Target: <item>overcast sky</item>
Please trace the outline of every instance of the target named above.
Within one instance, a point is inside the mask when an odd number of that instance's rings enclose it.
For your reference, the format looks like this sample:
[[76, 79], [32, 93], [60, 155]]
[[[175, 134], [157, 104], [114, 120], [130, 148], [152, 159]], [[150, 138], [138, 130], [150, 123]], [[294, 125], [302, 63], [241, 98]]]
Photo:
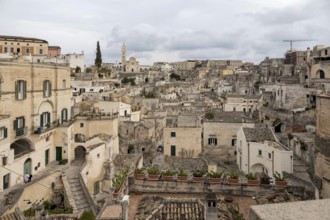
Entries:
[[0, 35], [10, 35], [40, 38], [48, 41], [50, 45], [56, 45], [62, 47], [62, 53], [79, 53], [84, 50], [87, 65], [94, 63], [96, 46], [96, 42], [100, 41], [103, 62], [121, 62], [121, 46], [124, 41], [127, 47], [127, 57], [135, 56], [143, 64], [151, 64], [156, 61], [175, 61], [191, 59], [238, 59], [258, 63], [266, 57], [282, 57], [290, 44], [282, 41], [286, 39], [316, 39], [317, 41], [296, 42], [293, 47], [302, 50], [317, 44], [330, 45], [330, 0], [92, 0], [0, 0]]

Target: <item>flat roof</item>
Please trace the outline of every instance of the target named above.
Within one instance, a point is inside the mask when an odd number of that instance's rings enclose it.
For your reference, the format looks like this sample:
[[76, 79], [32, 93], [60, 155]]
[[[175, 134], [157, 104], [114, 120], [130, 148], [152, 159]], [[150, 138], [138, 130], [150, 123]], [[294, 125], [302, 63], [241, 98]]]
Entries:
[[330, 199], [323, 199], [321, 200], [314, 200], [294, 202], [282, 203], [271, 204], [259, 205], [255, 205], [251, 206], [250, 214], [250, 218], [252, 213], [253, 212], [258, 218], [258, 219], [271, 220], [285, 219], [286, 220], [295, 220], [299, 219], [299, 220], [322, 219], [329, 219], [330, 213]]
[[0, 35], [0, 40], [3, 41], [12, 41], [27, 42], [44, 43], [49, 43], [45, 40], [36, 38], [25, 37], [17, 36], [12, 36]]

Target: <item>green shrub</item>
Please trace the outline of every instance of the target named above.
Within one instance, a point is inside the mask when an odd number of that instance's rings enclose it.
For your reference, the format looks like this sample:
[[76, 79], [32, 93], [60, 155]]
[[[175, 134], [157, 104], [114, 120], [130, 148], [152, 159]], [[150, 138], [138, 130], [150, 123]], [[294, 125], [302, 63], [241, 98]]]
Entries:
[[229, 177], [232, 179], [238, 179], [239, 175], [239, 173], [234, 171], [234, 172], [229, 173]]
[[201, 170], [197, 170], [193, 172], [193, 176], [196, 177], [200, 177], [204, 176], [206, 172]]
[[24, 216], [29, 217], [34, 217], [35, 215], [35, 211], [36, 213], [35, 209], [30, 208], [27, 210], [23, 211]]
[[178, 173], [178, 176], [186, 176], [189, 174], [185, 173], [187, 172], [182, 169], [180, 169]]
[[279, 172], [275, 171], [275, 173], [273, 175], [276, 181], [282, 181], [286, 179], [286, 178], [290, 176], [284, 173], [281, 175]]
[[254, 174], [250, 172], [250, 173], [245, 174], [245, 177], [249, 180], [257, 180], [257, 178], [256, 174]]
[[178, 171], [170, 170], [164, 170], [160, 172], [162, 173], [161, 174], [165, 176], [172, 176], [178, 173], [176, 172]]
[[79, 219], [80, 220], [96, 220], [96, 218], [94, 214], [92, 213], [94, 212], [88, 211], [84, 211], [82, 215]]
[[141, 168], [136, 168], [135, 170], [135, 174], [144, 174], [144, 173], [146, 169], [143, 167]]
[[151, 175], [159, 175], [161, 172], [159, 168], [157, 167], [151, 167], [147, 169], [147, 173]]
[[50, 202], [46, 200], [46, 201], [43, 202], [44, 209], [46, 210], [50, 210], [51, 208], [51, 203]]
[[208, 176], [211, 178], [220, 178], [221, 177], [223, 173], [221, 172], [217, 172], [211, 171], [207, 173], [207, 177]]

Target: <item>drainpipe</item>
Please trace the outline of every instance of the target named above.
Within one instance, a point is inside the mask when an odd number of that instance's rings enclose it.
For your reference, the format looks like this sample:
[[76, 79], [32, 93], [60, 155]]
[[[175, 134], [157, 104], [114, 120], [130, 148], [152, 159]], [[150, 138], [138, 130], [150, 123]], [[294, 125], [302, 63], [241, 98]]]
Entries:
[[274, 151], [272, 151], [272, 177], [274, 173]]
[[248, 142], [248, 173], [250, 173], [250, 142]]

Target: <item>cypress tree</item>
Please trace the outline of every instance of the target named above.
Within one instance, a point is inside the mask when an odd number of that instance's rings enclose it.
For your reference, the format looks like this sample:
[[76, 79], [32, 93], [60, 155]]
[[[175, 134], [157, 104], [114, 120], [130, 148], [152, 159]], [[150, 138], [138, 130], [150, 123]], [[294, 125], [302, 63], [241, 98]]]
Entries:
[[95, 62], [95, 66], [99, 68], [101, 67], [102, 61], [102, 57], [100, 48], [99, 41], [97, 41], [96, 55]]

